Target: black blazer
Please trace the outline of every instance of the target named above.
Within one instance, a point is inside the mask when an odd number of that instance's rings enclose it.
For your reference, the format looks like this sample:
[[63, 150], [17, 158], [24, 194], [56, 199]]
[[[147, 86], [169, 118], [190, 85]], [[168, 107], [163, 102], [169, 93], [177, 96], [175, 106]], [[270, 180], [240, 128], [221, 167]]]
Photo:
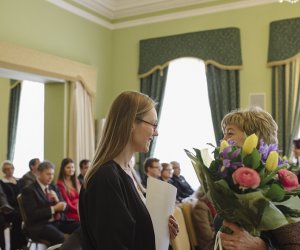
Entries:
[[[41, 227], [48, 223], [52, 216], [51, 209], [51, 205], [46, 196], [44, 192], [37, 181], [34, 182], [22, 191], [22, 199], [24, 208], [27, 218], [26, 228], [35, 227]], [[49, 184], [49, 190], [55, 191], [60, 201], [64, 201], [58, 189], [54, 184]], [[63, 212], [61, 212], [61, 219], [66, 220]]]
[[13, 207], [18, 210], [18, 206], [17, 197], [20, 192], [18, 184], [18, 181], [17, 184], [10, 183], [6, 183], [1, 180], [0, 182], [1, 188], [2, 186], [3, 191], [5, 194], [9, 205]]
[[154, 231], [151, 219], [147, 209], [145, 205], [138, 194], [133, 181], [117, 163], [113, 161], [109, 161], [98, 169], [89, 182], [86, 189], [82, 187], [80, 193], [79, 209], [80, 213], [83, 245], [83, 250], [155, 250], [155, 240]]

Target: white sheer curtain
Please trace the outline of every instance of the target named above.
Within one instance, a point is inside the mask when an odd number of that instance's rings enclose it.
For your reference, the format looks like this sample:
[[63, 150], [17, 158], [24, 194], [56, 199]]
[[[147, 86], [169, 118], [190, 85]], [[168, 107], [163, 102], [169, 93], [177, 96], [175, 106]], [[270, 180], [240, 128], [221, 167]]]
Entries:
[[83, 159], [87, 159], [92, 160], [94, 155], [95, 147], [95, 142], [94, 121], [93, 116], [92, 97], [87, 91], [82, 83], [78, 81], [71, 83], [70, 98], [70, 105], [69, 128], [69, 150], [68, 154], [70, 158], [72, 158], [75, 164], [77, 173], [79, 170], [79, 162]]

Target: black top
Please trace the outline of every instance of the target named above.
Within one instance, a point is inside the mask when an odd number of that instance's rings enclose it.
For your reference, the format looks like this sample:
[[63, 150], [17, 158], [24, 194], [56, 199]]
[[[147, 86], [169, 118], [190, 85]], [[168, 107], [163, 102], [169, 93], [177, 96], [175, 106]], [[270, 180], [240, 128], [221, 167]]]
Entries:
[[79, 208], [83, 241], [83, 250], [155, 250], [155, 240], [154, 231], [151, 219], [147, 209], [144, 203], [141, 199], [130, 176], [125, 173], [117, 163], [113, 161], [109, 161], [100, 167], [90, 180], [85, 190], [83, 186], [80, 191]]
[[20, 192], [18, 184], [19, 183], [15, 184], [8, 182], [3, 182], [1, 179], [0, 184], [5, 194], [9, 205], [16, 209], [18, 209], [18, 206], [17, 197]]
[[2, 182], [0, 182], [0, 207], [7, 205], [8, 205], [8, 202], [6, 194], [3, 189], [2, 186]]

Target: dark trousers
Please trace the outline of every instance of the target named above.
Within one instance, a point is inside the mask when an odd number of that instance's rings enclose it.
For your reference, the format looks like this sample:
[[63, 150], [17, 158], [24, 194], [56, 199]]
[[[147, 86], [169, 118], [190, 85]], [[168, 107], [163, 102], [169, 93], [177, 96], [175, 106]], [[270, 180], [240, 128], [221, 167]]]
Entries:
[[82, 242], [81, 231], [79, 227], [78, 229], [73, 232], [69, 237], [62, 245], [59, 249], [60, 250], [82, 250]]
[[58, 222], [52, 222], [45, 225], [41, 228], [38, 230], [32, 230], [34, 231], [29, 230], [27, 231], [31, 231], [30, 234], [35, 234], [37, 238], [49, 241], [51, 245], [53, 245], [61, 243], [64, 241], [64, 234], [71, 234], [80, 227], [80, 223], [77, 221], [60, 221]]
[[4, 231], [8, 223], [11, 223], [10, 240], [10, 249], [12, 250], [21, 249], [27, 244], [26, 239], [22, 231], [22, 222], [21, 217], [18, 211], [14, 209], [14, 211], [8, 214], [0, 214], [0, 245], [1, 249], [5, 249], [5, 244]]

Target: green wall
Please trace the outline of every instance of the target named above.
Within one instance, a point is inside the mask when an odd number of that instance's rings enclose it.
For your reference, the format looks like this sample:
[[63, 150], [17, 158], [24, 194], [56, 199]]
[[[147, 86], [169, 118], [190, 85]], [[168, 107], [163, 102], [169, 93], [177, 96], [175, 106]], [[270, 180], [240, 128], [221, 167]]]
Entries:
[[[44, 138], [45, 144], [44, 152], [45, 150], [44, 159], [52, 162], [56, 166], [56, 170], [60, 168], [61, 160], [67, 156], [67, 133], [68, 111], [68, 84], [58, 83], [46, 83], [45, 86], [45, 134]], [[59, 171], [55, 171], [56, 176]]]
[[[1, 0], [0, 7], [0, 37], [1, 41], [8, 42], [16, 45], [41, 51], [96, 67], [98, 72], [97, 93], [97, 97], [95, 101], [95, 114], [96, 118], [103, 117], [106, 112], [106, 107], [110, 99], [110, 94], [112, 62], [111, 58], [112, 52], [112, 32], [98, 25], [64, 10], [43, 0], [28, 0], [24, 1], [14, 0]], [[66, 156], [66, 133], [62, 117], [65, 113], [62, 106], [57, 105], [63, 103], [63, 98], [65, 91], [61, 84], [50, 90], [46, 88], [45, 108], [47, 113], [45, 119], [45, 158], [55, 163], [58, 167], [62, 158]], [[0, 99], [2, 123], [0, 127], [0, 135], [2, 139], [0, 145], [0, 162], [6, 159], [7, 127], [8, 110], [9, 90], [0, 79]]]
[[[258, 92], [264, 92], [267, 96], [267, 110], [271, 112], [271, 74], [270, 69], [266, 67], [267, 58], [269, 25], [272, 21], [300, 16], [300, 4], [274, 3], [245, 9], [241, 9], [163, 22], [144, 25], [116, 30], [109, 30], [73, 14], [43, 0], [1, 0], [0, 7], [0, 41], [10, 42], [17, 45], [37, 50], [91, 65], [96, 67], [98, 72], [97, 91], [95, 103], [95, 119], [104, 117], [113, 98], [121, 91], [127, 89], [139, 90], [139, 80], [137, 76], [139, 51], [139, 40], [149, 38], [198, 31], [228, 27], [238, 27], [241, 31], [241, 37], [243, 64], [243, 69], [241, 73], [241, 104], [244, 108], [248, 103], [249, 93]], [[0, 93], [1, 117], [7, 117], [7, 112], [4, 107], [8, 105], [8, 87], [0, 84]], [[51, 144], [45, 152], [45, 157], [52, 156], [56, 159], [66, 152], [55, 152], [56, 148]], [[6, 140], [2, 139], [0, 145], [0, 160], [4, 160], [6, 152]], [[6, 138], [7, 123], [4, 118], [0, 130], [0, 137]], [[57, 128], [53, 133], [61, 134], [64, 128]], [[48, 99], [48, 104], [50, 108], [55, 99]], [[51, 119], [46, 122], [51, 126]], [[0, 83], [5, 80], [0, 79]], [[44, 136], [49, 138], [49, 134]]]
[[110, 91], [112, 63], [111, 57], [112, 49], [112, 32], [100, 26], [85, 19], [75, 15], [43, 0], [28, 0], [24, 1], [16, 0], [1, 0], [0, 7], [0, 37], [2, 41], [9, 42], [25, 47], [30, 48], [73, 60], [83, 63], [95, 66], [98, 72], [98, 77], [96, 107], [96, 116], [102, 117], [106, 111], [106, 104], [110, 99]]
[[57, 7], [45, 1], [37, 0], [28, 0], [24, 1], [14, 0], [2, 0], [0, 11], [0, 36], [2, 40], [74, 60], [95, 66], [98, 71], [98, 77], [95, 115], [98, 119], [105, 115], [113, 97], [125, 89], [139, 89], [139, 81], [137, 77], [138, 61], [138, 46], [139, 40], [149, 38], [205, 30], [234, 26], [240, 28], [241, 32], [242, 52], [244, 67], [241, 73], [241, 106], [248, 106], [248, 94], [252, 92], [267, 92], [267, 110], [271, 109], [270, 92], [270, 70], [266, 66], [268, 42], [268, 32], [270, 21], [300, 16], [300, 4], [276, 3], [249, 8], [229, 11], [151, 24], [116, 30], [109, 30]]
[[240, 28], [242, 49], [243, 67], [240, 77], [241, 83], [241, 106], [244, 107], [248, 106], [249, 93], [265, 92], [267, 97], [267, 110], [271, 112], [271, 70], [266, 66], [267, 61], [269, 26], [271, 21], [300, 16], [300, 3], [296, 4], [281, 3], [274, 3], [245, 9], [241, 9], [194, 17], [139, 26], [125, 29], [117, 30], [113, 32], [113, 90], [113, 95], [117, 95], [121, 91], [125, 89], [135, 89], [139, 88], [139, 81], [137, 77], [139, 49], [139, 40], [144, 39], [169, 35], [191, 32], [229, 27], [236, 27]]

